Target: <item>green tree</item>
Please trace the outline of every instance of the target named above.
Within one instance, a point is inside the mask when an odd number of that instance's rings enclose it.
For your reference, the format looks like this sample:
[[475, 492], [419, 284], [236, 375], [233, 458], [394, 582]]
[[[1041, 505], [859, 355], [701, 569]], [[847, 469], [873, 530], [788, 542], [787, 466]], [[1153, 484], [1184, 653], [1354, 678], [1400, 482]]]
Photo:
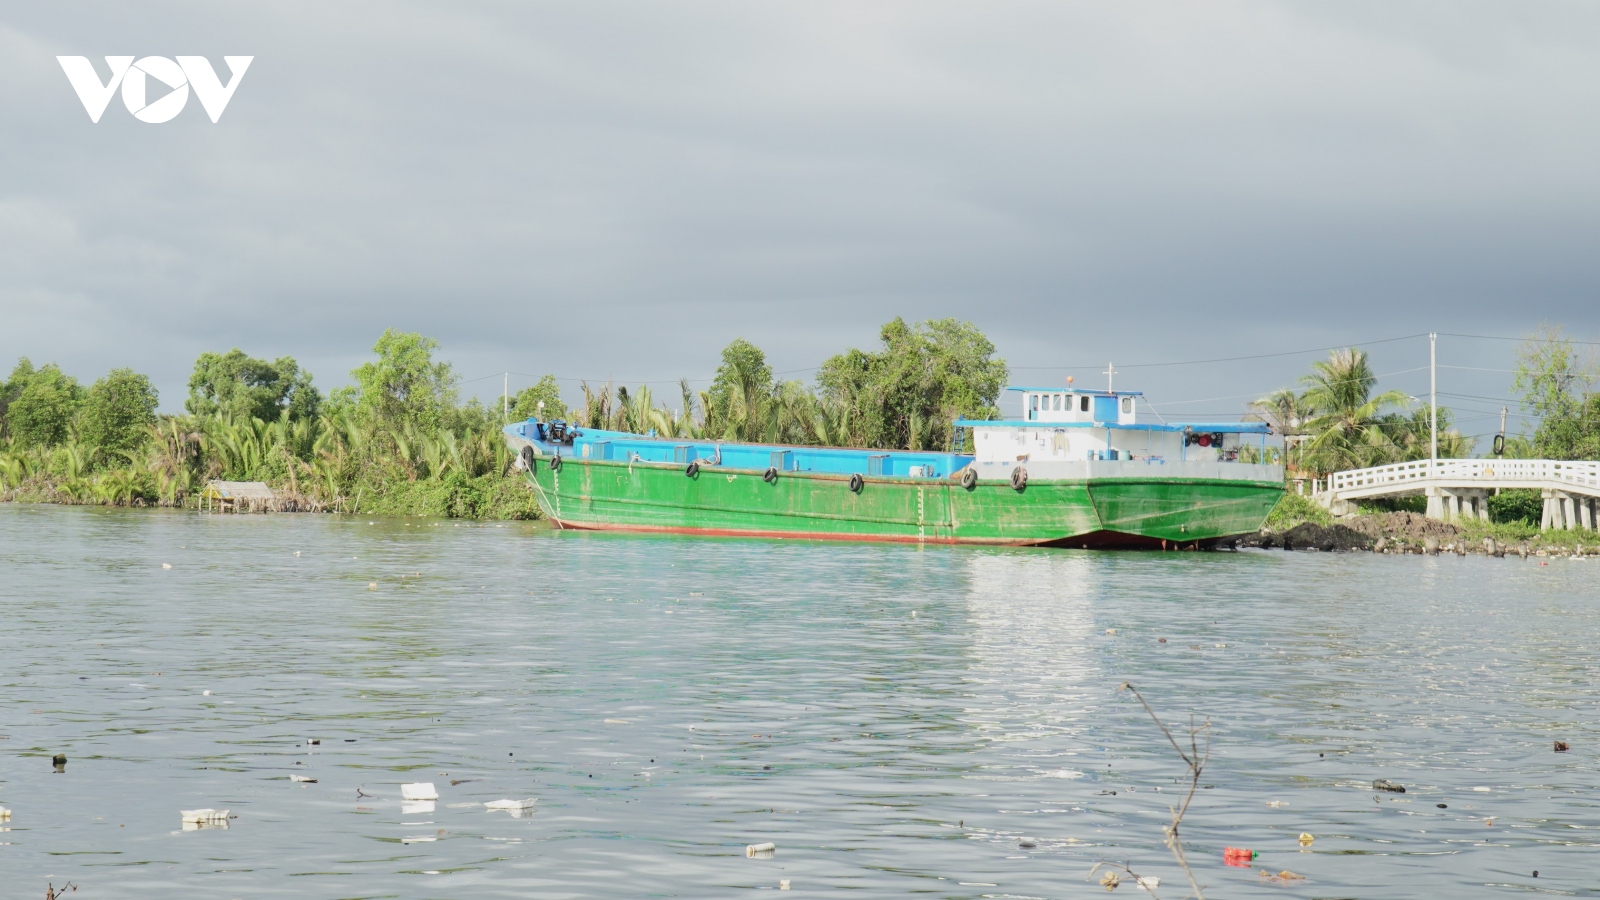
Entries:
[[521, 390], [513, 397], [511, 415], [513, 421], [525, 420], [530, 417], [537, 417], [543, 420], [567, 419], [567, 409], [561, 399], [560, 389], [553, 375], [545, 375], [535, 384]]
[[[7, 429], [14, 439], [24, 446], [50, 447], [61, 443], [68, 438], [73, 420], [83, 396], [83, 390], [75, 379], [62, 373], [56, 364], [51, 363], [35, 371], [23, 372], [23, 385], [9, 404], [6, 413]], [[19, 372], [31, 368], [24, 359], [10, 381], [17, 381]]]
[[744, 338], [737, 338], [723, 349], [721, 362], [710, 387], [706, 392], [705, 411], [708, 434], [730, 440], [760, 440], [765, 431], [772, 404], [774, 389], [772, 368], [767, 363], [763, 351]]
[[1305, 464], [1322, 473], [1384, 464], [1400, 458], [1401, 450], [1386, 427], [1384, 410], [1405, 405], [1409, 397], [1400, 391], [1389, 391], [1373, 396], [1372, 392], [1377, 380], [1364, 351], [1350, 348], [1333, 352], [1328, 360], [1312, 362], [1312, 373], [1300, 379], [1306, 388], [1302, 400], [1316, 414], [1304, 427], [1310, 437], [1305, 446]]
[[0, 441], [10, 436], [7, 424], [7, 411], [12, 401], [16, 399], [27, 385], [34, 373], [34, 369], [28, 357], [21, 357], [6, 381], [0, 381]]
[[995, 347], [973, 324], [952, 319], [930, 320], [911, 326], [898, 317], [881, 329], [881, 349], [873, 353], [853, 349], [826, 360], [816, 379], [835, 420], [848, 423], [850, 444], [927, 450], [948, 447], [952, 436], [952, 420], [958, 417], [987, 418], [998, 417], [997, 400], [1008, 373], [1004, 361], [994, 358]]
[[435, 428], [445, 423], [457, 400], [458, 379], [449, 363], [433, 361], [433, 353], [438, 347], [437, 341], [415, 333], [408, 333], [387, 329], [372, 348], [379, 358], [354, 369], [351, 374], [356, 384], [350, 395], [358, 414], [370, 421], [394, 428], [406, 427]]
[[[1431, 459], [1433, 427], [1428, 406], [1423, 405], [1416, 408], [1408, 415], [1396, 412], [1381, 417], [1380, 424], [1397, 451], [1385, 462]], [[1451, 426], [1452, 416], [1450, 409], [1441, 406], [1437, 412], [1438, 457], [1442, 459], [1464, 458], [1470, 455], [1476, 444], [1475, 439], [1464, 436]]]
[[1595, 362], [1582, 356], [1560, 326], [1546, 325], [1524, 340], [1518, 350], [1512, 390], [1522, 395], [1521, 407], [1539, 417], [1540, 423], [1531, 441], [1533, 454], [1538, 457], [1558, 459], [1600, 459], [1600, 397], [1592, 392], [1597, 374]]
[[115, 369], [92, 385], [77, 417], [78, 431], [83, 440], [91, 445], [113, 453], [132, 450], [144, 444], [149, 439], [149, 427], [156, 423], [157, 392], [149, 378], [126, 368]]
[[1581, 357], [1572, 341], [1566, 337], [1561, 326], [1544, 325], [1519, 345], [1513, 377], [1512, 391], [1522, 395], [1522, 405], [1528, 411], [1544, 419], [1557, 419], [1575, 414], [1595, 382], [1596, 374], [1594, 362]]
[[1582, 402], [1569, 412], [1544, 419], [1536, 432], [1533, 442], [1535, 457], [1565, 460], [1600, 460], [1600, 394], [1588, 393]]
[[1254, 418], [1269, 425], [1274, 432], [1284, 437], [1288, 453], [1287, 466], [1292, 469], [1298, 465], [1301, 454], [1297, 454], [1294, 448], [1304, 436], [1307, 423], [1316, 415], [1303, 394], [1286, 387], [1252, 403], [1249, 418]]
[[219, 414], [236, 418], [257, 418], [273, 422], [286, 410], [295, 421], [316, 418], [322, 404], [322, 397], [314, 386], [310, 372], [302, 372], [294, 358], [285, 356], [273, 362], [252, 358], [235, 348], [223, 354], [205, 352], [198, 358], [188, 383], [189, 395], [185, 405], [190, 413], [203, 416]]

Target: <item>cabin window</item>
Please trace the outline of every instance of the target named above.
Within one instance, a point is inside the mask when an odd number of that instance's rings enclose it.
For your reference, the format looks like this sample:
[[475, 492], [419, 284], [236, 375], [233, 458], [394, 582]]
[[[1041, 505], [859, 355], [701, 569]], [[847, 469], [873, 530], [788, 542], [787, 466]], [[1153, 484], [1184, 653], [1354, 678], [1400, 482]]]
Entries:
[[1059, 411], [1062, 409], [1062, 395], [1056, 393], [1053, 400], [1053, 411]]
[[1039, 395], [1034, 394], [1029, 396], [1031, 397], [1030, 409], [1028, 418], [1031, 420], [1036, 419], [1039, 407]]
[[1132, 397], [1123, 397], [1121, 403], [1121, 412], [1124, 414], [1131, 414], [1134, 410], [1134, 401]]
[[1090, 400], [1089, 396], [1085, 395], [1080, 398], [1080, 411], [1084, 412], [1088, 412], [1090, 408]]

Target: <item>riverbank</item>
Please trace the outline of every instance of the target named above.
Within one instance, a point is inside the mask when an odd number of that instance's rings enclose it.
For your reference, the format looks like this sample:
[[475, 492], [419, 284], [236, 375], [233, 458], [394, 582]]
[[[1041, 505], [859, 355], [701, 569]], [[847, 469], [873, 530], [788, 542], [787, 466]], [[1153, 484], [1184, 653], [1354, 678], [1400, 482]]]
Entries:
[[1269, 548], [1331, 552], [1363, 551], [1398, 554], [1477, 554], [1497, 557], [1558, 556], [1585, 557], [1600, 556], [1600, 532], [1588, 530], [1544, 531], [1525, 521], [1494, 523], [1475, 520], [1453, 523], [1429, 519], [1420, 513], [1405, 511], [1363, 510], [1353, 515], [1336, 518], [1310, 499], [1290, 494], [1275, 509], [1260, 533], [1238, 541], [1239, 548]]
[[[285, 512], [337, 512], [389, 516], [418, 516], [489, 521], [518, 521], [540, 519], [536, 496], [520, 473], [473, 475], [455, 471], [437, 479], [359, 481], [349, 495], [324, 498], [313, 488], [284, 479], [265, 482], [281, 497], [293, 498]], [[160, 507], [198, 509], [203, 502], [197, 491], [162, 497], [160, 492], [125, 483], [116, 470], [91, 477], [59, 478], [41, 473], [12, 488], [0, 492], [0, 503], [8, 502], [90, 506]]]

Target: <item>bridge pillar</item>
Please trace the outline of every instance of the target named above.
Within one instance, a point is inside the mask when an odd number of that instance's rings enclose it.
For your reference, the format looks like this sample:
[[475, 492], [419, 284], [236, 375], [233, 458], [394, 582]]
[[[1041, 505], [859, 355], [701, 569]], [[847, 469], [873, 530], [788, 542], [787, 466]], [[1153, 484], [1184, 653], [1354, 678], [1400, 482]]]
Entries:
[[1578, 513], [1581, 504], [1572, 496], [1562, 491], [1546, 488], [1541, 491], [1544, 498], [1544, 509], [1540, 530], [1570, 530], [1580, 527]]
[[1426, 503], [1425, 516], [1430, 519], [1443, 520], [1447, 517], [1440, 489], [1434, 486], [1425, 487]]
[[1487, 519], [1487, 490], [1475, 488], [1430, 487], [1426, 489], [1428, 498], [1426, 517], [1447, 521], [1462, 519]]
[[1588, 530], [1595, 530], [1594, 502], [1592, 498], [1584, 497], [1577, 497], [1576, 501], [1579, 515], [1579, 523], [1582, 528]]

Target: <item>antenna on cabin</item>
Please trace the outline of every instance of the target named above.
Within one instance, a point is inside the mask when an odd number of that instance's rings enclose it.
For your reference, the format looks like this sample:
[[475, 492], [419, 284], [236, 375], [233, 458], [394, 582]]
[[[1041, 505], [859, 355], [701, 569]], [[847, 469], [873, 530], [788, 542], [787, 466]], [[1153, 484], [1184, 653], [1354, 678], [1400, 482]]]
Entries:
[[1113, 381], [1115, 372], [1114, 365], [1108, 362], [1108, 369], [1103, 372], [1108, 378], [1108, 392], [1114, 392]]

